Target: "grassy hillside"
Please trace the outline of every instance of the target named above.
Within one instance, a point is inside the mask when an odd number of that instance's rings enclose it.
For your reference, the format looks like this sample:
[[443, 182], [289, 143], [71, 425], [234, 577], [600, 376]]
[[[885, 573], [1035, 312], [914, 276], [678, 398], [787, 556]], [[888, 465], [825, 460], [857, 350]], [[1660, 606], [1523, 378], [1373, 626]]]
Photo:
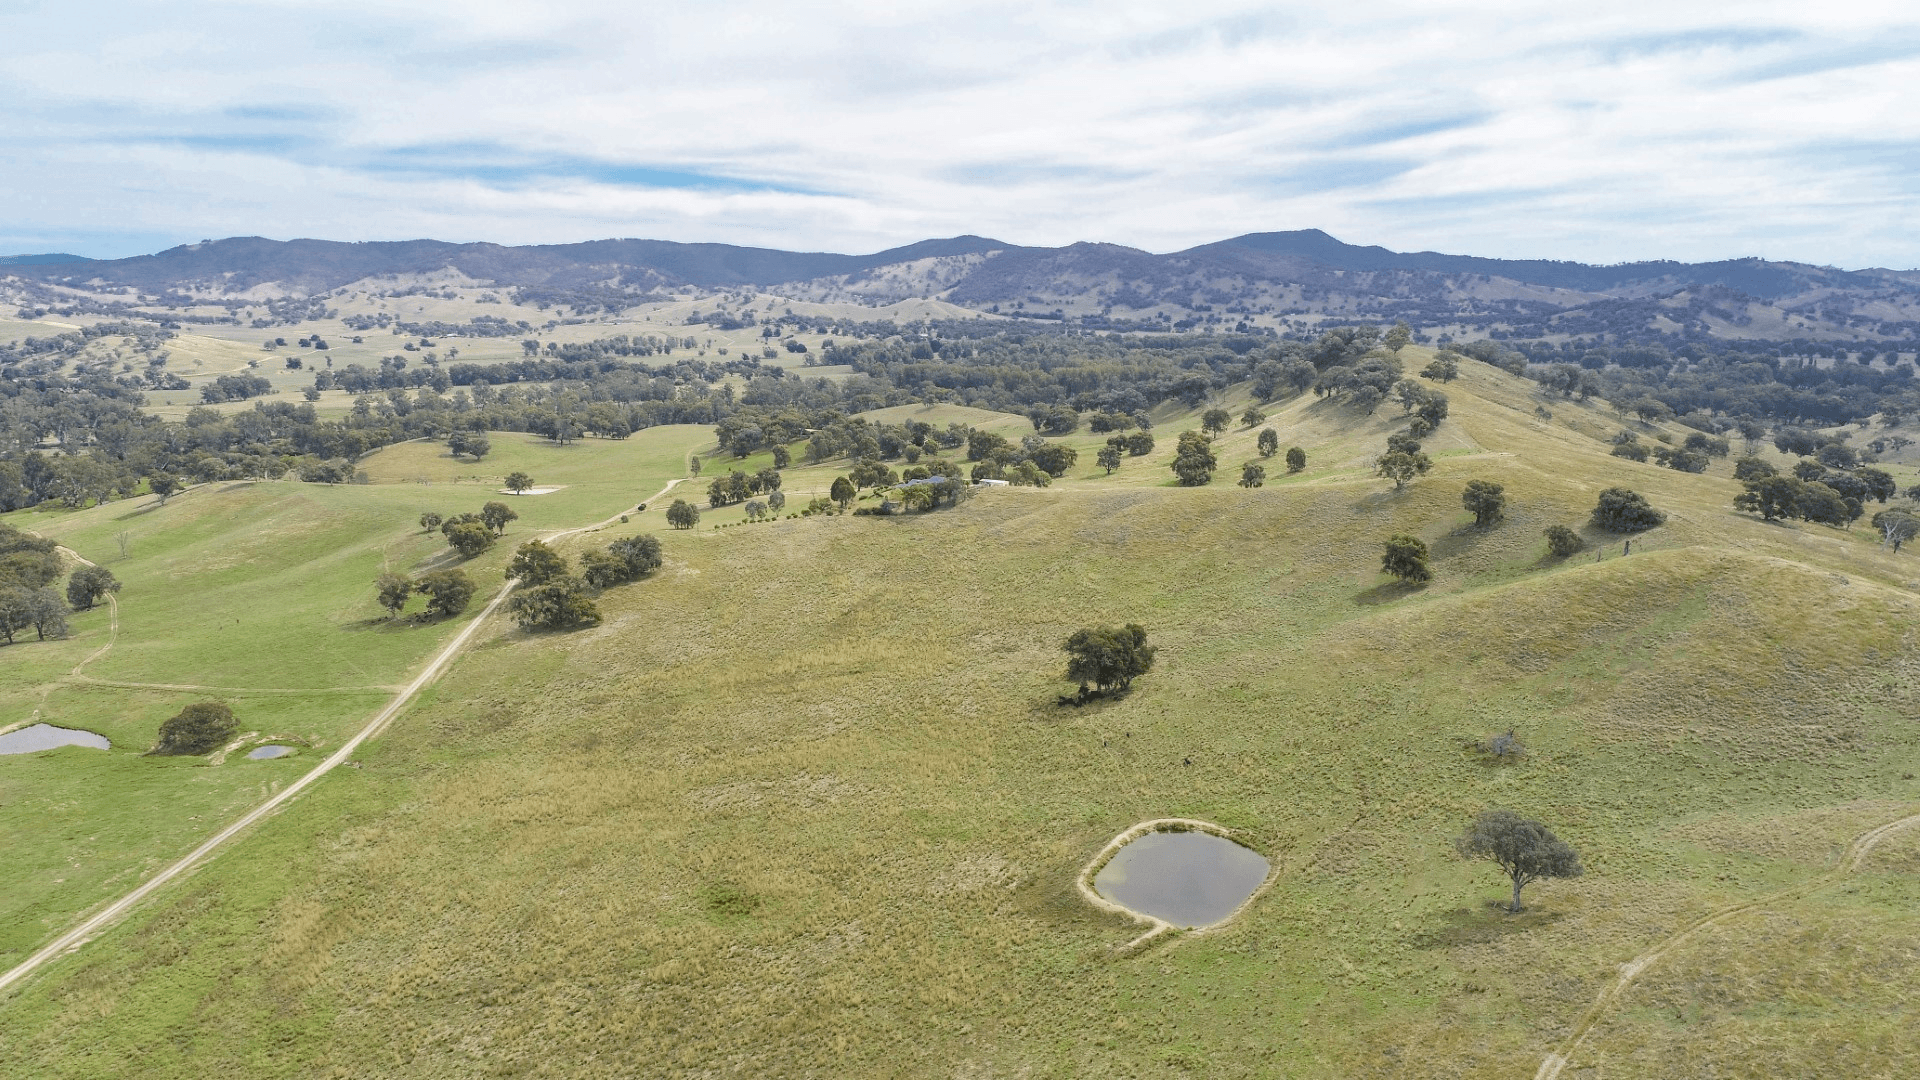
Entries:
[[[1401, 492], [1366, 474], [1397, 409], [1364, 418], [1309, 397], [1270, 409], [1282, 443], [1307, 449], [1309, 469], [1252, 491], [1232, 486], [1255, 431], [1223, 436], [1213, 485], [1178, 489], [1166, 464], [1188, 413], [1156, 417], [1157, 451], [1102, 477], [1085, 434], [1080, 464], [1052, 488], [987, 491], [958, 509], [901, 519], [817, 518], [671, 533], [652, 515], [590, 539], [653, 530], [667, 546], [663, 572], [602, 596], [603, 626], [567, 635], [526, 635], [503, 624], [363, 756], [189, 879], [3, 1003], [0, 1057], [45, 1076], [885, 1075], [1529, 1076], [1625, 962], [1696, 918], [1800, 884], [1828, 883], [1754, 908], [1669, 953], [1599, 1022], [1567, 1075], [1893, 1074], [1920, 1049], [1902, 1010], [1915, 991], [1915, 840], [1895, 840], [1854, 873], [1824, 879], [1853, 835], [1920, 808], [1911, 555], [1893, 556], [1859, 533], [1734, 516], [1725, 463], [1698, 477], [1611, 458], [1604, 438], [1624, 422], [1603, 405], [1542, 401], [1525, 383], [1472, 363], [1430, 448], [1436, 468]], [[1277, 884], [1229, 928], [1115, 957], [1135, 927], [1085, 906], [1072, 883], [1088, 856], [1132, 822], [1194, 816], [1238, 829], [1279, 867]], [[1450, 838], [1488, 805], [1540, 817], [1583, 852], [1586, 877], [1531, 886], [1525, 915], [1501, 913], [1504, 879], [1451, 853]], [[1126, 620], [1149, 627], [1160, 661], [1126, 699], [1061, 708], [1061, 639], [1081, 624]], [[1622, 558], [1620, 541], [1583, 525], [1599, 489], [1637, 488], [1671, 516]], [[1413, 590], [1378, 575], [1380, 540], [1404, 530], [1433, 547], [1435, 581]], [[1506, 522], [1476, 530], [1458, 500], [1468, 478], [1503, 482], [1511, 502]], [[456, 478], [421, 444], [386, 451], [376, 476]], [[1510, 727], [1529, 747], [1523, 761], [1495, 765], [1468, 745]], [[1542, 528], [1579, 525], [1592, 546], [1569, 560], [1547, 557]], [[820, 488], [833, 469], [794, 470], [789, 490]]]
[[[660, 428], [628, 440], [556, 447], [519, 435], [498, 436], [484, 464], [452, 460], [438, 444], [412, 443], [389, 448], [365, 460], [372, 484], [332, 486], [288, 482], [203, 485], [161, 504], [149, 497], [73, 512], [8, 514], [9, 523], [48, 535], [110, 569], [123, 584], [114, 634], [107, 606], [73, 616], [74, 636], [49, 643], [25, 639], [1, 653], [11, 677], [0, 688], [0, 730], [37, 721], [100, 732], [114, 743], [110, 752], [73, 748], [0, 759], [0, 839], [9, 855], [0, 871], [0, 965], [10, 965], [76, 916], [179, 855], [312, 763], [309, 755], [273, 761], [146, 758], [161, 722], [194, 700], [226, 700], [246, 731], [325, 752], [357, 730], [459, 623], [387, 620], [370, 583], [386, 569], [410, 573], [460, 564], [480, 585], [479, 603], [498, 588], [512, 545], [539, 532], [598, 520], [628, 508], [680, 471], [693, 429]], [[508, 500], [520, 515], [493, 550], [465, 564], [452, 561], [442, 539], [417, 525], [420, 513], [476, 511], [488, 499]], [[500, 475], [519, 468], [562, 490], [540, 497], [499, 495]]]

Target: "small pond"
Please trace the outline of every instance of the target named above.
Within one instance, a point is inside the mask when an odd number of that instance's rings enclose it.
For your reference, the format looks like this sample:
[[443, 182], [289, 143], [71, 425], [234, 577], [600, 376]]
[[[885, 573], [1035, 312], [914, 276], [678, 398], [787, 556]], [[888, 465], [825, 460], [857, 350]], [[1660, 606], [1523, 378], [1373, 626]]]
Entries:
[[295, 753], [295, 748], [290, 746], [272, 744], [259, 746], [247, 754], [247, 758], [251, 760], [273, 759], [286, 756]]
[[107, 737], [88, 731], [67, 729], [43, 723], [39, 723], [0, 736], [0, 755], [27, 753], [74, 745], [107, 750], [111, 746]]
[[1099, 870], [1092, 884], [1099, 896], [1130, 909], [1180, 927], [1204, 927], [1226, 919], [1265, 882], [1270, 865], [1259, 853], [1225, 838], [1201, 831], [1149, 832], [1126, 844]]

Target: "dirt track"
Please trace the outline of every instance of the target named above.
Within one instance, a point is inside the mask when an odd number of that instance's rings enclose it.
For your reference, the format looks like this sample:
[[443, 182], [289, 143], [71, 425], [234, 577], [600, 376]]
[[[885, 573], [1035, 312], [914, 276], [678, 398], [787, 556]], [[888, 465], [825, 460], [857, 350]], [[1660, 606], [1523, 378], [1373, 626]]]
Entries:
[[1808, 881], [1701, 917], [1620, 966], [1619, 974], [1599, 994], [1567, 1038], [1542, 1061], [1534, 1080], [1557, 1080], [1597, 1024], [1648, 967], [1701, 932], [1734, 917], [1785, 899], [1806, 895], [1833, 884], [1859, 868], [1875, 847], [1890, 835], [1920, 823], [1920, 814], [1912, 814], [1876, 827], [1856, 837], [1835, 869]]
[[[58, 936], [0, 977], [0, 992], [19, 983], [54, 958], [77, 949], [119, 919], [149, 895], [211, 856], [214, 852], [351, 757], [360, 745], [380, 732], [419, 691], [436, 679], [509, 595], [516, 581], [509, 578], [483, 609], [427, 665], [354, 736], [299, 779], [115, 901]], [[544, 539], [550, 541], [604, 527], [618, 520], [619, 513], [602, 521], [548, 534]], [[111, 635], [108, 643], [74, 668], [72, 675], [78, 675], [87, 662], [103, 654], [113, 644]], [[653, 502], [671, 491], [682, 480], [674, 479], [647, 502]], [[117, 604], [112, 610], [112, 627], [117, 631]]]

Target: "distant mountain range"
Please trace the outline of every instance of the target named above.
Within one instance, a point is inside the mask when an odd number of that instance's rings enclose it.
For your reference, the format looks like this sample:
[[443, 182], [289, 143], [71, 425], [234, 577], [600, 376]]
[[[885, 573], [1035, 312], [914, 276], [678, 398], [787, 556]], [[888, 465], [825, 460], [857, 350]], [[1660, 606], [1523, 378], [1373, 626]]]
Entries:
[[456, 272], [481, 284], [590, 293], [599, 302], [640, 303], [673, 290], [765, 290], [804, 300], [886, 303], [916, 297], [941, 299], [967, 308], [1096, 328], [1307, 325], [1326, 320], [1405, 319], [1420, 330], [1522, 337], [1585, 336], [1615, 340], [1718, 338], [1920, 340], [1920, 271], [1853, 270], [1753, 258], [1704, 263], [1657, 261], [1605, 266], [1562, 261], [1494, 259], [1346, 244], [1317, 229], [1249, 234], [1168, 254], [1094, 242], [1051, 248], [1020, 246], [971, 235], [922, 242], [865, 256], [630, 239], [516, 247], [423, 241], [355, 243], [237, 238], [182, 246], [148, 256], [106, 261], [55, 254], [0, 257], [0, 273], [18, 280], [88, 288], [231, 293], [255, 289], [313, 296], [366, 279]]

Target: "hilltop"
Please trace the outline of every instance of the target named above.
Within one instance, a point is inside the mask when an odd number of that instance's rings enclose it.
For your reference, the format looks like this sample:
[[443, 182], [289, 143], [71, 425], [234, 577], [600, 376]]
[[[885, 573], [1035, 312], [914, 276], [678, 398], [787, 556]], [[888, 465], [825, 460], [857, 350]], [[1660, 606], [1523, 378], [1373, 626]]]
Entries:
[[925, 241], [864, 256], [632, 239], [518, 247], [427, 240], [352, 243], [243, 237], [185, 245], [152, 255], [113, 260], [75, 260], [52, 254], [5, 259], [5, 294], [24, 307], [58, 309], [86, 296], [123, 314], [167, 317], [203, 304], [226, 320], [271, 298], [325, 298], [399, 282], [478, 287], [615, 312], [746, 289], [797, 301], [871, 306], [935, 300], [962, 310], [1106, 332], [1202, 328], [1295, 330], [1357, 320], [1406, 321], [1424, 335], [1669, 344], [1704, 341], [1911, 342], [1920, 331], [1920, 283], [1913, 272], [1839, 269], [1756, 257], [1695, 264], [1663, 261], [1597, 266], [1565, 261], [1494, 259], [1346, 244], [1317, 229], [1249, 234], [1162, 255], [1103, 242], [1034, 248], [971, 235]]

